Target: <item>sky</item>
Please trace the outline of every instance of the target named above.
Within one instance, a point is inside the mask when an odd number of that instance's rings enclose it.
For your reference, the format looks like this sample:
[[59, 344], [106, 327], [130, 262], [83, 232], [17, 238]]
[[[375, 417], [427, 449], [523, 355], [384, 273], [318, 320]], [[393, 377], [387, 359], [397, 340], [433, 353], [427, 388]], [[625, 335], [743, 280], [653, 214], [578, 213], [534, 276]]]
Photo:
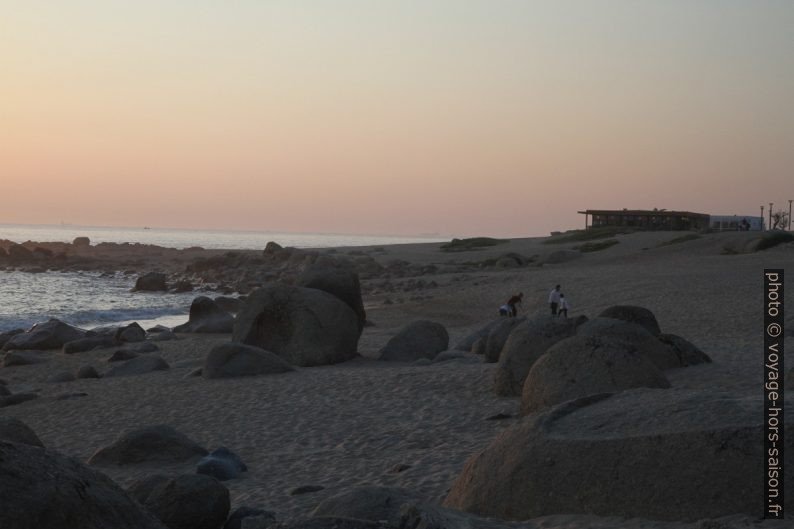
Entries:
[[794, 192], [794, 3], [789, 0], [497, 0], [227, 0], [83, 0], [59, 1], [0, 0], [0, 223], [35, 223], [411, 235], [528, 236], [584, 226], [580, 209], [667, 208], [718, 214], [754, 214], [771, 201], [786, 207]]

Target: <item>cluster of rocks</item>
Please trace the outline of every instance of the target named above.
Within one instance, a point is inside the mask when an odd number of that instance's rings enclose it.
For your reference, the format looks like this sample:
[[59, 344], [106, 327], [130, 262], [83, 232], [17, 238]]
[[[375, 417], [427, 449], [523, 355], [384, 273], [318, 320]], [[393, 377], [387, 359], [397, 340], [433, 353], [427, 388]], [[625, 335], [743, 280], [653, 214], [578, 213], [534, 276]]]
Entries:
[[205, 297], [198, 298], [192, 303], [189, 322], [174, 329], [180, 332], [232, 332], [231, 342], [218, 345], [207, 354], [200, 370], [193, 373], [208, 378], [222, 378], [283, 373], [294, 370], [294, 366], [306, 367], [340, 363], [357, 356], [358, 342], [366, 322], [358, 274], [346, 268], [309, 268], [295, 280], [295, 284], [271, 283], [253, 291], [236, 307], [237, 313], [234, 318], [222, 309], [219, 302]]
[[[470, 459], [441, 506], [429, 502], [417, 493], [402, 488], [368, 485], [358, 486], [327, 497], [305, 516], [278, 522], [275, 512], [243, 505], [232, 511], [229, 490], [222, 482], [237, 478], [248, 469], [238, 456], [223, 446], [211, 452], [175, 429], [161, 424], [128, 432], [109, 445], [98, 449], [85, 464], [46, 448], [33, 431], [18, 419], [0, 416], [0, 496], [16, 508], [0, 510], [0, 526], [27, 529], [43, 527], [97, 529], [108, 527], [155, 529], [458, 529], [537, 529], [545, 524], [531, 520], [521, 523], [500, 520], [526, 520], [555, 513], [692, 521], [735, 513], [755, 514], [763, 480], [757, 471], [765, 457], [762, 444], [756, 442], [761, 419], [756, 412], [760, 403], [718, 392], [645, 390], [613, 395], [599, 395], [564, 403], [505, 430], [485, 449]], [[125, 491], [95, 467], [143, 465], [149, 470], [153, 465], [194, 466], [194, 471], [168, 475], [155, 472], [135, 480]], [[745, 515], [701, 521], [700, 527], [759, 527]], [[655, 459], [647, 465], [637, 465], [651, 454]], [[323, 490], [317, 486], [296, 488], [301, 491]], [[608, 527], [595, 519], [594, 527]], [[786, 434], [794, 434], [790, 421]], [[789, 475], [785, 485], [794, 485]]]
[[101, 271], [110, 276], [114, 271], [127, 268], [126, 275], [134, 273], [130, 268], [146, 267], [150, 264], [164, 261], [181, 262], [193, 260], [204, 251], [198, 247], [181, 250], [137, 243], [100, 243], [93, 246], [88, 237], [76, 237], [73, 242], [38, 242], [28, 241], [20, 244], [6, 240], [0, 240], [0, 268], [35, 273], [49, 271]]
[[[114, 365], [104, 373], [100, 373], [94, 366], [84, 365], [73, 371], [64, 371], [51, 376], [48, 382], [55, 383], [69, 382], [80, 379], [137, 375], [170, 368], [167, 362], [159, 356], [150, 353], [159, 352], [159, 348], [153, 341], [176, 338], [170, 331], [160, 328], [145, 330], [135, 322], [124, 326], [100, 328], [90, 331], [77, 328], [56, 319], [52, 319], [44, 323], [35, 325], [27, 331], [19, 329], [0, 334], [0, 349], [5, 351], [2, 362], [4, 367], [9, 367], [35, 364], [49, 361], [52, 357], [51, 350], [60, 350], [61, 353], [70, 355], [103, 348], [117, 348], [107, 360]], [[15, 395], [15, 399], [23, 398]]]
[[[75, 527], [98, 529], [109, 527], [145, 529], [207, 529], [240, 528], [247, 517], [260, 522], [275, 522], [275, 513], [243, 506], [232, 512], [229, 490], [220, 482], [236, 478], [248, 468], [237, 455], [223, 447], [210, 452], [170, 426], [159, 425], [128, 432], [111, 444], [96, 451], [85, 464], [48, 449], [28, 426], [16, 418], [0, 417], [0, 473], [5, 477], [0, 482], [0, 497], [14, 505], [14, 509], [0, 509], [0, 526], [27, 529], [46, 527], [54, 529], [68, 529]], [[91, 467], [159, 464], [195, 464], [195, 472], [175, 475], [151, 474], [135, 481], [125, 490]]]
[[649, 309], [633, 306], [614, 306], [605, 310], [596, 318], [589, 320], [584, 316], [568, 319], [545, 314], [527, 318], [504, 318], [490, 323], [457, 344], [458, 349], [482, 354], [487, 362], [497, 362], [494, 380], [494, 392], [499, 396], [522, 396], [522, 412], [526, 414], [566, 401], [604, 392], [612, 392], [639, 387], [668, 388], [670, 384], [664, 374], [664, 370], [711, 362], [709, 357], [693, 344], [680, 336], [662, 333], [655, 316]]
[[[470, 458], [448, 494], [444, 506], [512, 521], [565, 512], [662, 520], [691, 521], [743, 513], [756, 516], [765, 478], [759, 470], [767, 457], [760, 441], [763, 425], [759, 410], [764, 406], [760, 396], [743, 396], [720, 390], [662, 389], [641, 388], [617, 393], [601, 393], [566, 402], [537, 412], [503, 431], [486, 448]], [[786, 406], [786, 449], [794, 449], [789, 436], [794, 433], [794, 415]], [[785, 487], [794, 486], [792, 476], [785, 476]], [[794, 508], [794, 499], [786, 498], [785, 508]]]
[[444, 506], [480, 515], [510, 520], [522, 520], [561, 512], [686, 521], [737, 513], [755, 514], [763, 486], [758, 470], [766, 456], [756, 437], [761, 429], [760, 400], [723, 392], [672, 388], [664, 371], [710, 362], [708, 356], [682, 337], [663, 333], [653, 313], [643, 307], [617, 306], [608, 308], [591, 321], [585, 317], [566, 319], [546, 315], [493, 322], [459, 342], [457, 348], [480, 353], [497, 363], [493, 389], [499, 396], [521, 396], [521, 414], [527, 417], [497, 436], [486, 449], [471, 457], [446, 498]]

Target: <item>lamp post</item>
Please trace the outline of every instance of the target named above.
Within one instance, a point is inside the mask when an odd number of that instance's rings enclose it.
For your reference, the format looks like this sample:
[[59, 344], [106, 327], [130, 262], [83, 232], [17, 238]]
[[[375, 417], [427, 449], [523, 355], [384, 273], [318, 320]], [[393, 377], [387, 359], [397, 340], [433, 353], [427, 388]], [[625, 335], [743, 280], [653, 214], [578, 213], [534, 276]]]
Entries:
[[769, 209], [768, 213], [769, 217], [769, 228], [771, 231], [772, 227], [772, 215], [773, 203], [769, 203]]
[[764, 212], [764, 206], [762, 205], [760, 206], [761, 214], [761, 218], [762, 222], [761, 227], [761, 231], [765, 231], [763, 230]]
[[791, 226], [792, 222], [791, 218], [792, 212], [792, 199], [789, 199], [789, 209], [788, 224], [788, 228], [790, 232], [791, 230]]

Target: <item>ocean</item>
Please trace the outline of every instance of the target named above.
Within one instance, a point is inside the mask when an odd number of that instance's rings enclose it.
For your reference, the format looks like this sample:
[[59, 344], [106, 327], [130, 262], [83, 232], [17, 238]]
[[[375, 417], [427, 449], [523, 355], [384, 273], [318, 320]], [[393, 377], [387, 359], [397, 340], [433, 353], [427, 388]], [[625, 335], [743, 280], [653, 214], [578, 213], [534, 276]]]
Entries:
[[[0, 332], [16, 328], [26, 328], [51, 318], [57, 318], [73, 325], [88, 329], [100, 326], [123, 324], [136, 321], [145, 327], [160, 324], [171, 327], [186, 322], [190, 304], [197, 293], [130, 293], [136, 277], [119, 274], [106, 276], [93, 272], [50, 272], [35, 274], [12, 271], [0, 271]], [[45, 226], [0, 224], [0, 238], [20, 243], [30, 240], [40, 242], [70, 241], [79, 236], [88, 236], [93, 244], [104, 242], [125, 242], [150, 244], [175, 248], [198, 246], [208, 249], [261, 249], [269, 241], [274, 241], [283, 246], [313, 248], [396, 244], [439, 241], [439, 237], [400, 237], [369, 235], [309, 234], [239, 231], [87, 227], [66, 225]]]

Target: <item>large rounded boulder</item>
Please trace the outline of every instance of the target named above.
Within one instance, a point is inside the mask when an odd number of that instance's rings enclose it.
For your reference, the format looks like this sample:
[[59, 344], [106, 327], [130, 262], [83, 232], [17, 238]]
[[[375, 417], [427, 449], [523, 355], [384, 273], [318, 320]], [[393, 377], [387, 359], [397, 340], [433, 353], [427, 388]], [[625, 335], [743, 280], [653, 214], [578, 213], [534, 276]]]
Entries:
[[512, 330], [504, 344], [494, 376], [494, 393], [499, 396], [521, 396], [524, 381], [532, 366], [552, 345], [574, 334], [577, 326], [582, 320], [563, 318], [545, 314], [536, 316], [521, 323]]
[[408, 362], [423, 359], [433, 359], [439, 353], [448, 349], [449, 341], [449, 336], [443, 325], [435, 322], [424, 320], [418, 320], [406, 326], [393, 336], [379, 352], [379, 359], [386, 361], [399, 361]]
[[597, 337], [574, 336], [561, 341], [554, 345], [534, 363], [527, 376], [523, 387], [521, 413], [528, 414], [567, 401], [596, 394], [617, 392], [633, 388], [669, 388], [670, 384], [662, 372], [631, 344]]
[[599, 317], [610, 318], [621, 320], [640, 325], [653, 335], [657, 336], [661, 334], [661, 330], [654, 314], [648, 309], [643, 307], [628, 305], [616, 305], [606, 309], [599, 314]]
[[123, 465], [150, 462], [182, 462], [206, 456], [208, 451], [181, 433], [166, 425], [156, 425], [135, 430], [124, 435], [110, 445], [99, 449], [88, 460], [88, 464], [109, 465]]
[[216, 301], [204, 296], [199, 296], [192, 301], [189, 313], [189, 321], [174, 328], [174, 332], [193, 333], [231, 333], [234, 325], [234, 317], [222, 308]]
[[362, 298], [359, 276], [354, 270], [343, 268], [310, 268], [299, 277], [296, 283], [299, 286], [321, 290], [333, 295], [347, 304], [356, 314], [360, 332], [362, 331], [366, 320], [366, 315]]
[[[763, 424], [761, 395], [744, 397], [711, 388], [703, 390], [667, 390], [637, 389], [616, 394], [593, 396], [570, 402], [530, 416], [499, 434], [486, 448], [470, 458], [453, 485], [444, 503], [446, 507], [508, 520], [524, 520], [552, 514], [589, 514], [635, 518], [689, 521], [745, 513], [758, 516], [764, 489], [765, 448], [761, 440]], [[794, 399], [786, 403], [785, 449], [794, 451]], [[785, 473], [785, 489], [794, 488], [794, 473]], [[794, 509], [794, 495], [787, 495], [786, 510]]]
[[332, 364], [349, 360], [356, 356], [359, 336], [358, 317], [349, 306], [335, 296], [320, 290], [280, 284], [272, 284], [256, 290], [249, 295], [234, 324], [233, 341], [261, 348], [276, 354], [292, 365], [305, 367]]
[[212, 477], [201, 474], [185, 474], [170, 479], [158, 475], [134, 486], [134, 494], [142, 504], [170, 529], [217, 529], [222, 526], [230, 511], [230, 495], [228, 489]]
[[295, 370], [285, 360], [271, 352], [252, 346], [236, 343], [226, 343], [215, 346], [205, 358], [202, 370], [203, 377], [208, 379], [263, 375], [288, 372]]
[[520, 318], [504, 318], [491, 328], [485, 340], [484, 351], [485, 361], [488, 363], [496, 363], [499, 359], [504, 346], [512, 332], [521, 324], [526, 320], [525, 316]]
[[463, 338], [455, 345], [455, 349], [458, 350], [475, 353], [474, 347], [477, 342], [484, 341], [492, 329], [503, 320], [502, 318], [492, 321]]
[[678, 356], [673, 349], [662, 342], [639, 324], [613, 318], [597, 317], [579, 326], [576, 332], [577, 336], [605, 338], [630, 344], [643, 354], [657, 367], [662, 370], [682, 367]]
[[0, 527], [18, 529], [108, 529], [166, 529], [155, 517], [146, 511], [109, 478], [72, 459], [41, 448], [22, 443], [11, 443], [0, 439], [0, 494], [4, 507], [0, 511]]
[[711, 358], [694, 344], [679, 336], [672, 334], [667, 334], [663, 333], [658, 336], [659, 341], [671, 350], [676, 356], [681, 367], [685, 367], [705, 363], [711, 363]]
[[31, 329], [23, 333], [19, 333], [9, 338], [3, 346], [3, 350], [41, 350], [58, 349], [62, 348], [65, 343], [80, 339], [86, 336], [86, 332], [56, 319], [52, 319], [46, 322], [34, 325]]
[[43, 444], [33, 430], [17, 418], [0, 416], [0, 440], [4, 440], [10, 442], [27, 444], [34, 446], [43, 447]]

